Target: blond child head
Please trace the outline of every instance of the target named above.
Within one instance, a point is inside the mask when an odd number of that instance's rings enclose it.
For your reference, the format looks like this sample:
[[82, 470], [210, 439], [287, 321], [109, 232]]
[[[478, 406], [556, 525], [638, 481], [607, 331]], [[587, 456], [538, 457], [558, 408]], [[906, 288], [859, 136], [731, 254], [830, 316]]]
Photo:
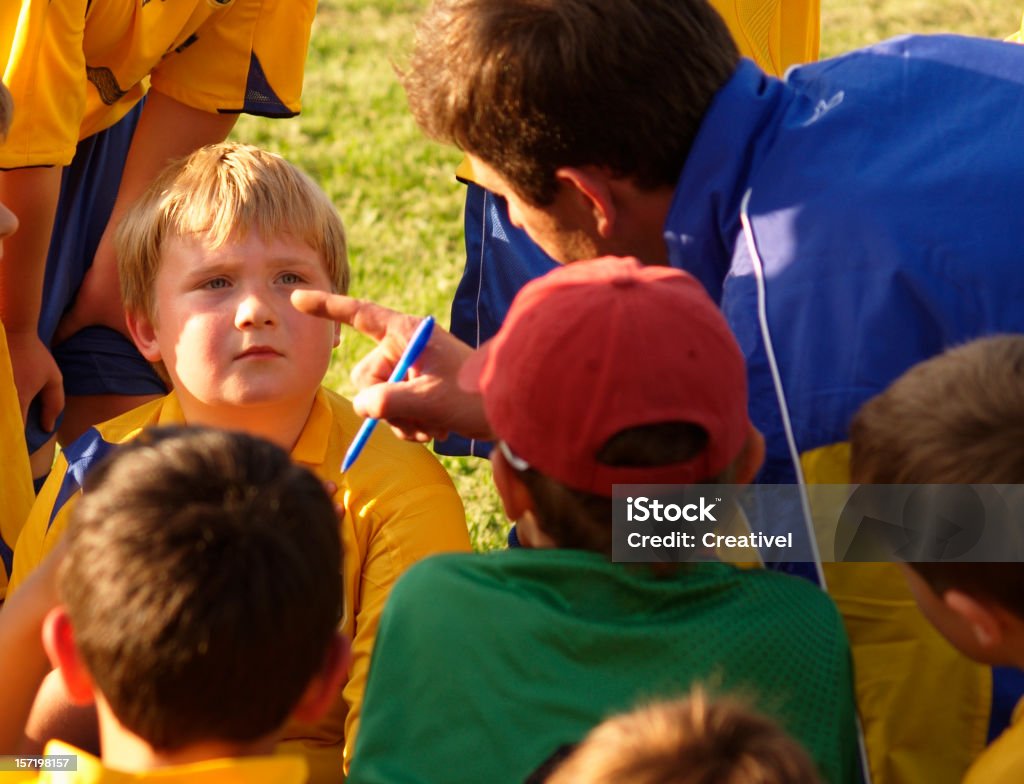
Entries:
[[808, 755], [801, 746], [771, 721], [734, 700], [712, 700], [698, 688], [689, 698], [655, 704], [607, 720], [590, 732], [580, 746], [548, 779], [548, 784], [705, 784], [817, 784], [820, 780]]
[[[128, 329], [142, 356], [167, 372], [188, 423], [228, 426], [265, 435], [284, 444], [298, 431], [329, 364], [331, 351], [340, 338], [337, 325], [299, 313], [290, 304], [291, 291], [302, 288], [346, 292], [349, 278], [343, 226], [331, 202], [315, 183], [281, 157], [252, 146], [224, 143], [205, 147], [167, 169], [123, 218], [115, 238]], [[266, 430], [267, 424], [292, 418], [288, 438]]]

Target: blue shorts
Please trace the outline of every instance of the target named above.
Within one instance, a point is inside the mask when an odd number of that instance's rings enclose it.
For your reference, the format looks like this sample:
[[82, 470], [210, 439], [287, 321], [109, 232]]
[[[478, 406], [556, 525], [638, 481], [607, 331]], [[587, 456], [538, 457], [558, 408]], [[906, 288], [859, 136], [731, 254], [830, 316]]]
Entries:
[[[46, 265], [42, 306], [39, 321], [39, 334], [44, 344], [51, 347], [53, 336], [62, 317], [72, 304], [96, 251], [113, 207], [129, 146], [142, 106], [142, 101], [116, 125], [79, 142], [73, 162], [63, 170], [60, 193]], [[97, 326], [85, 328], [52, 351], [64, 378], [64, 392], [68, 396], [101, 394], [134, 395], [164, 394], [167, 390], [160, 378], [127, 338], [109, 328]], [[26, 429], [26, 440], [31, 454], [53, 435], [40, 428], [37, 404], [30, 413]]]
[[[512, 300], [521, 287], [534, 278], [542, 276], [558, 265], [531, 240], [524, 231], [512, 225], [509, 219], [505, 200], [472, 183], [468, 183], [465, 216], [466, 267], [454, 297], [451, 316], [451, 332], [474, 348], [491, 338], [501, 326]], [[488, 456], [491, 443], [467, 439], [455, 434], [442, 441], [435, 442], [434, 450], [441, 454]]]

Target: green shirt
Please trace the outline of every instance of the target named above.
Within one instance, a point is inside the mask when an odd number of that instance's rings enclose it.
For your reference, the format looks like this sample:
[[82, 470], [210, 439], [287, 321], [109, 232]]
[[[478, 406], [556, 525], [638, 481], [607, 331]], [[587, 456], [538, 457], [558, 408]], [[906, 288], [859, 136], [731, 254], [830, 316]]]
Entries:
[[687, 565], [668, 577], [656, 577], [647, 568], [615, 564], [596, 554], [571, 550], [523, 550], [477, 555], [436, 556], [414, 566], [396, 584], [380, 623], [349, 782], [522, 782], [562, 746], [576, 743], [603, 718], [653, 700], [683, 695], [698, 681], [714, 694], [737, 692], [776, 720], [808, 749], [828, 782], [858, 781], [852, 677], [847, 639], [839, 616], [828, 596], [803, 580], [761, 570], [743, 571], [720, 563]]

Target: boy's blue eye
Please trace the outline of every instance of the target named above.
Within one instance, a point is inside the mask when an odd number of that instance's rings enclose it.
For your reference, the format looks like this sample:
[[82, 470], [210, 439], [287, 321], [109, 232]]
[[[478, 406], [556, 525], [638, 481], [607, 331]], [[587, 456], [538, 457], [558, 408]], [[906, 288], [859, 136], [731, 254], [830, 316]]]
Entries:
[[210, 289], [219, 289], [226, 288], [229, 284], [226, 278], [215, 278], [208, 281], [204, 284], [204, 287]]
[[279, 281], [284, 284], [289, 285], [296, 285], [305, 282], [303, 278], [295, 273], [286, 272], [279, 275]]

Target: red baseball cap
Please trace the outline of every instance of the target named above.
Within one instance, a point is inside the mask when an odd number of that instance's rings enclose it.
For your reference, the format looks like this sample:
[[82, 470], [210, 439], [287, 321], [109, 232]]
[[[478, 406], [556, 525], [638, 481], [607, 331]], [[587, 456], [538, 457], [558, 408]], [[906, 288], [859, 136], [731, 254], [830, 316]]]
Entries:
[[[747, 409], [747, 385], [744, 358], [723, 316], [697, 280], [682, 271], [662, 266], [643, 266], [636, 258], [606, 258], [563, 266], [526, 285], [514, 299], [500, 332], [465, 363], [458, 380], [464, 388], [482, 393], [487, 418], [494, 432], [516, 454], [539, 472], [570, 487], [610, 498], [613, 484], [694, 484], [714, 478], [738, 457], [751, 429]], [[686, 462], [656, 467], [617, 467], [598, 462], [597, 453], [612, 436], [627, 428], [669, 422], [688, 422], [702, 427], [709, 437], [705, 450]]]

